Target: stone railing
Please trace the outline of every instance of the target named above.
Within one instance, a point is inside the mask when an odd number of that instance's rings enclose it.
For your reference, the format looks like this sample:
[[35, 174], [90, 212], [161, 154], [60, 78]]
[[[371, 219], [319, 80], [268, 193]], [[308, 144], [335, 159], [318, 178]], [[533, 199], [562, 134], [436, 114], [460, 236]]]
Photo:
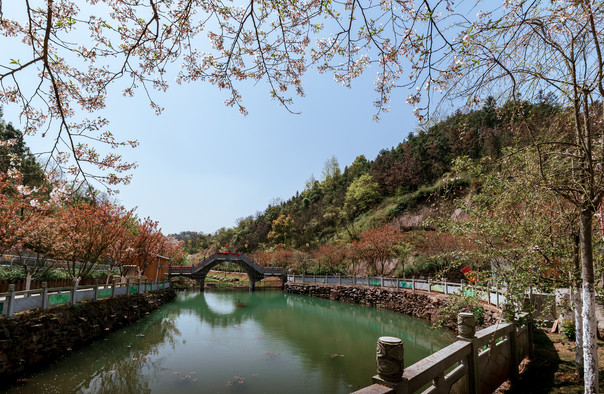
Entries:
[[79, 302], [86, 301], [94, 301], [104, 298], [111, 298], [122, 295], [131, 295], [137, 293], [142, 293], [159, 290], [170, 287], [169, 281], [163, 282], [146, 282], [140, 281], [136, 282], [116, 283], [109, 285], [99, 285], [97, 280], [94, 285], [80, 286], [74, 285], [69, 287], [55, 288], [47, 288], [45, 281], [40, 289], [25, 291], [15, 291], [15, 285], [9, 285], [9, 291], [5, 293], [0, 293], [0, 315], [12, 316], [15, 313], [40, 308], [44, 310], [51, 306], [66, 304], [74, 305]]
[[377, 375], [372, 378], [374, 384], [356, 392], [360, 394], [379, 393], [398, 393], [403, 394], [419, 392], [438, 393], [472, 393], [491, 393], [508, 379], [515, 383], [518, 378], [518, 366], [524, 357], [532, 354], [532, 330], [530, 324], [526, 325], [503, 323], [475, 332], [475, 321], [472, 313], [461, 313], [458, 317], [458, 341], [406, 368], [403, 363], [404, 345], [400, 338], [382, 337], [377, 340]]
[[484, 302], [499, 308], [506, 303], [505, 290], [497, 287], [470, 286], [464, 282], [453, 282], [429, 279], [424, 280], [420, 279], [412, 279], [385, 277], [373, 277], [367, 276], [363, 277], [334, 275], [330, 276], [324, 275], [294, 275], [288, 274], [287, 281], [294, 283], [331, 284], [356, 285], [360, 285], [372, 287], [395, 288], [441, 293], [446, 295], [457, 294], [464, 292], [478, 295]]

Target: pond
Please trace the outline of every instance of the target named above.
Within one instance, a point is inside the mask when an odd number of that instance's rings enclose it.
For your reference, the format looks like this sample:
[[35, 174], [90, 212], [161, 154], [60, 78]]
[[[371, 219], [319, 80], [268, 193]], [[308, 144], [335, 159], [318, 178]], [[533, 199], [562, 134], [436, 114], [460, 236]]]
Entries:
[[455, 341], [452, 333], [441, 329], [432, 329], [429, 323], [402, 314], [361, 306], [270, 291], [243, 292], [239, 291], [179, 292], [175, 301], [161, 307], [140, 322], [110, 334], [102, 339], [61, 359], [9, 389], [9, 393], [222, 393], [346, 393], [371, 384], [371, 377], [376, 373], [375, 352], [377, 338], [386, 335], [402, 338], [405, 348], [405, 365], [409, 365]]

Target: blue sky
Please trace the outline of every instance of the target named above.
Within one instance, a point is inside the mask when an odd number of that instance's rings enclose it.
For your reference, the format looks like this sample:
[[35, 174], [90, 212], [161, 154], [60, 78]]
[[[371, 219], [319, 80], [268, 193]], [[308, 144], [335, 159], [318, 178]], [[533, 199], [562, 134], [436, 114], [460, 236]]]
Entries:
[[[158, 93], [154, 96], [165, 109], [162, 115], [156, 116], [141, 93], [130, 99], [117, 94], [110, 96], [105, 114], [111, 122], [110, 129], [121, 139], [131, 138], [140, 140], [140, 147], [122, 151], [128, 160], [139, 162], [132, 183], [121, 187], [116, 199], [127, 208], [137, 207], [137, 215], [156, 219], [166, 234], [187, 230], [212, 232], [222, 227], [234, 227], [237, 218], [245, 217], [265, 208], [275, 198], [287, 199], [304, 188], [305, 181], [313, 174], [319, 180], [324, 162], [333, 155], [338, 159], [342, 168], [352, 162], [356, 156], [363, 154], [373, 160], [380, 150], [398, 145], [417, 125], [411, 107], [403, 103], [407, 95], [402, 92], [393, 98], [391, 111], [383, 115], [380, 123], [373, 121], [373, 72], [369, 70], [366, 76], [355, 82], [352, 89], [343, 87], [327, 76], [310, 71], [306, 78], [307, 97], [296, 99], [294, 108], [300, 115], [291, 114], [268, 96], [266, 85], [246, 86], [242, 91], [249, 114], [243, 117], [235, 108], [224, 107], [225, 93], [208, 84], [199, 83], [184, 85], [173, 83], [167, 93]], [[51, 140], [36, 137], [26, 139], [34, 152], [46, 149]], [[5, 119], [17, 125], [16, 108], [4, 107]]]

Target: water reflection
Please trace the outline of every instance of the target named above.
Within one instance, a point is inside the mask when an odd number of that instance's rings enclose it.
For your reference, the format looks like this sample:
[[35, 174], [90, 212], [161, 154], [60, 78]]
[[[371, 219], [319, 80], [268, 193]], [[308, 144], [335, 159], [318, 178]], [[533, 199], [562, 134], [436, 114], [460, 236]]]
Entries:
[[226, 393], [237, 392], [347, 392], [370, 383], [370, 378], [375, 372], [375, 342], [380, 335], [400, 336], [405, 342], [405, 364], [410, 364], [452, 342], [454, 336], [442, 330], [431, 330], [427, 323], [398, 314], [355, 305], [283, 294], [277, 291], [258, 291], [254, 293], [244, 292], [185, 292], [179, 294], [176, 301], [162, 307], [139, 323], [121, 330], [57, 363], [39, 374], [32, 376], [29, 383], [11, 388], [10, 393], [46, 392], [51, 393], [121, 393], [222, 392]]

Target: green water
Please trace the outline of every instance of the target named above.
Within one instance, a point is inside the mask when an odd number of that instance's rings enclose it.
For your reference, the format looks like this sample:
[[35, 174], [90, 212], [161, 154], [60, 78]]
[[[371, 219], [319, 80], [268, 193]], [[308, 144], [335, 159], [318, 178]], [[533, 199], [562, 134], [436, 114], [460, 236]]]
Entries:
[[345, 393], [369, 385], [375, 372], [375, 351], [377, 338], [386, 335], [403, 338], [405, 348], [405, 364], [409, 365], [452, 342], [453, 335], [443, 330], [432, 330], [428, 323], [401, 314], [355, 305], [286, 294], [278, 291], [236, 292], [208, 292], [181, 292], [175, 301], [165, 305], [140, 322], [111, 334], [86, 348], [77, 351], [30, 377], [25, 382], [9, 389], [9, 393], [234, 393]]

